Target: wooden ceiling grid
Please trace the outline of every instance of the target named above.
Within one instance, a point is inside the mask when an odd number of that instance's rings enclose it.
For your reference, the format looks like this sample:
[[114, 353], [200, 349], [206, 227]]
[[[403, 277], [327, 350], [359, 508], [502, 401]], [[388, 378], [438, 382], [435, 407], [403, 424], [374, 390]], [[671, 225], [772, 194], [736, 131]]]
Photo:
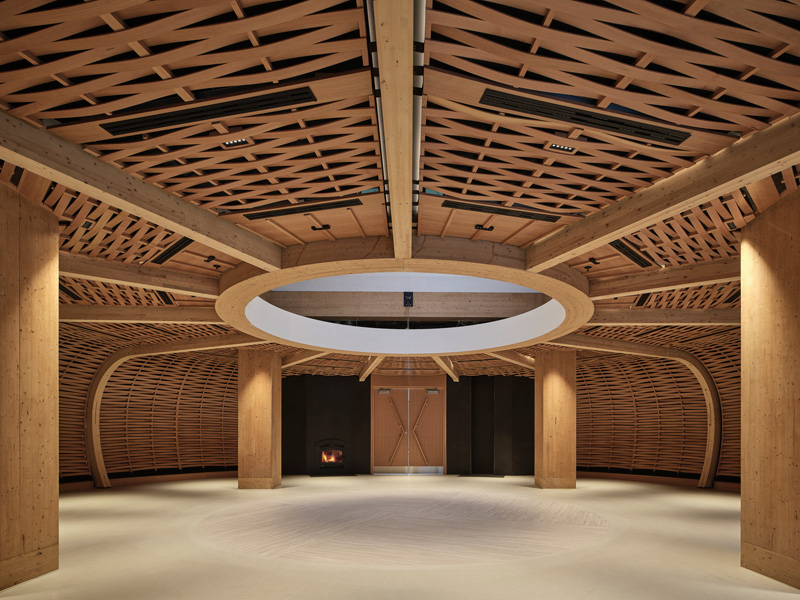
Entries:
[[[59, 136], [80, 144], [97, 156], [285, 246], [335, 237], [362, 237], [389, 233], [381, 194], [374, 194], [359, 207], [335, 210], [321, 218], [303, 214], [251, 220], [232, 212], [319, 201], [383, 190], [376, 114], [370, 78], [364, 9], [360, 0], [311, 0], [295, 3], [226, 2], [205, 0], [199, 3], [140, 3], [107, 13], [102, 2], [84, 5], [29, 3], [10, 6], [0, 44], [0, 103], [10, 114], [44, 125]], [[145, 262], [180, 238], [163, 229], [58, 186], [47, 191], [50, 207], [67, 221], [63, 249], [117, 260]], [[216, 118], [166, 128], [156, 122], [143, 131], [115, 137], [103, 128], [124, 118], [161, 116], [184, 105], [209, 107], [241, 97], [252, 97], [256, 91], [295, 89], [305, 82], [317, 100], [310, 105]], [[203, 252], [201, 260], [188, 260], [188, 267], [214, 268], [202, 263], [212, 252]], [[214, 262], [223, 270], [236, 261], [216, 255]], [[318, 233], [310, 229], [326, 225], [332, 230]]]
[[[614, 3], [565, 1], [550, 9], [545, 3], [517, 0], [501, 3], [478, 0], [435, 0], [428, 11], [421, 186], [435, 193], [420, 196], [420, 233], [466, 237], [524, 246], [546, 233], [605, 207], [796, 111], [800, 93], [796, 6], [775, 0], [737, 2], [734, 7], [722, 1], [660, 4], [629, 0]], [[739, 192], [625, 239], [657, 264], [674, 265], [738, 253], [738, 241], [728, 222], [739, 228], [753, 217], [754, 210]], [[532, 116], [514, 109], [494, 109], [481, 104], [481, 95], [488, 89], [643, 122], [657, 123], [692, 134], [679, 147], [645, 142], [626, 136]], [[556, 225], [503, 216], [475, 214], [443, 207], [440, 195], [503, 207], [515, 205], [562, 216]], [[570, 262], [595, 276], [631, 270], [631, 263], [614, 252], [602, 252]]]

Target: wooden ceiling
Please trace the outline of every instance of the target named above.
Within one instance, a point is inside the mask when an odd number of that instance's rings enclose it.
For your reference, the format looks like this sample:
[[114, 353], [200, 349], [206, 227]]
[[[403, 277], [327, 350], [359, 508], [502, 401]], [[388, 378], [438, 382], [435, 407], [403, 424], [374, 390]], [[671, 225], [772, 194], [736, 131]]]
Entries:
[[[378, 61], [380, 41], [405, 25], [382, 22], [362, 0], [192, 0], [150, 1], [8, 0], [0, 6], [0, 107], [6, 114], [80, 147], [89, 155], [212, 216], [215, 222], [232, 223], [279, 249], [396, 236], [413, 221], [413, 235], [472, 240], [528, 248], [700, 164], [723, 171], [712, 155], [798, 115], [800, 104], [800, 3], [796, 0], [524, 0], [427, 0], [415, 50], [416, 123], [381, 123], [381, 85], [393, 82], [391, 68]], [[193, 295], [190, 287], [150, 287], [133, 270], [191, 275], [211, 281], [242, 262], [217, 245], [194, 240], [178, 226], [187, 224], [123, 208], [6, 157], [0, 168], [0, 183], [51, 209], [59, 218], [62, 253], [104, 261], [122, 270], [117, 278], [62, 270], [61, 301], [66, 304], [142, 307], [213, 307], [213, 294]], [[575, 251], [565, 263], [593, 281], [737, 258], [742, 227], [800, 183], [799, 159], [733, 188], [622, 235], [613, 243]], [[730, 280], [596, 299], [596, 307], [638, 310], [737, 309], [739, 282]], [[395, 129], [419, 126], [419, 175], [410, 218], [388, 211]], [[365, 358], [331, 354], [284, 369], [286, 373], [360, 374]], [[459, 356], [457, 366], [462, 374], [522, 374], [525, 368], [489, 355]], [[385, 359], [375, 372], [434, 372], [441, 368], [433, 359]], [[694, 338], [699, 327], [672, 327], [677, 339], [662, 340], [666, 346]], [[85, 324], [110, 334], [135, 324]], [[591, 336], [612, 329], [594, 326]]]

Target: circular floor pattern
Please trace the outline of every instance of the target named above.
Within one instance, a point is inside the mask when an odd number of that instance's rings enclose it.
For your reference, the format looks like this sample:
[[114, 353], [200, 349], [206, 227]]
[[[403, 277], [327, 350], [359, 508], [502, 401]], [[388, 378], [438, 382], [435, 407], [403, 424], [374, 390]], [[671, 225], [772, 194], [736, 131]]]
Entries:
[[459, 564], [523, 559], [579, 549], [598, 542], [609, 533], [608, 523], [602, 516], [569, 504], [532, 497], [512, 497], [481, 491], [467, 491], [447, 494], [424, 491], [414, 491], [402, 496], [368, 492], [359, 496], [325, 493], [281, 504], [270, 498], [250, 506], [224, 510], [208, 517], [198, 524], [196, 532], [203, 541], [218, 549], [271, 558], [368, 566], [413, 566]]

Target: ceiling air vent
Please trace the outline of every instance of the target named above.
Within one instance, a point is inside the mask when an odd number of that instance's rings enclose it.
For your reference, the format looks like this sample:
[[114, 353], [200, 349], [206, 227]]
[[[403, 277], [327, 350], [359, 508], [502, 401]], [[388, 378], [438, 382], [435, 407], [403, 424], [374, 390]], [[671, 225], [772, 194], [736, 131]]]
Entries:
[[588, 128], [600, 129], [614, 133], [669, 145], [678, 146], [691, 136], [688, 132], [646, 124], [602, 113], [552, 103], [490, 89], [486, 89], [481, 98], [480, 103], [494, 108], [517, 111], [545, 118], [569, 123]]
[[653, 263], [648, 259], [625, 243], [621, 240], [616, 240], [609, 243], [610, 246], [639, 266], [644, 268], [652, 265]]
[[561, 216], [557, 215], [520, 210], [511, 209], [498, 206], [461, 202], [453, 200], [444, 200], [442, 207], [496, 215], [505, 216], [550, 222], [555, 222], [559, 220]]
[[151, 262], [159, 265], [163, 264], [170, 259], [189, 246], [193, 241], [191, 238], [184, 237], [175, 242], [153, 258]]
[[112, 135], [117, 136], [176, 126], [202, 121], [220, 119], [242, 114], [263, 112], [293, 105], [315, 102], [316, 98], [309, 87], [299, 88], [244, 98], [230, 101], [178, 110], [125, 120], [104, 123], [99, 125]]
[[253, 220], [297, 214], [304, 214], [346, 207], [361, 206], [362, 202], [358, 199], [351, 199], [328, 202], [321, 202], [314, 204], [300, 204], [281, 209], [265, 210], [244, 215], [248, 220]]

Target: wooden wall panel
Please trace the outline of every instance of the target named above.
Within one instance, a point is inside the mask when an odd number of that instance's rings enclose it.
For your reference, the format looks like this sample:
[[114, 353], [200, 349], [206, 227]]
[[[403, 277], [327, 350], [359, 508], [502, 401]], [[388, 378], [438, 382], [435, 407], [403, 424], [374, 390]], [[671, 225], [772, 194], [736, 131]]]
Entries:
[[0, 341], [0, 376], [2, 383], [0, 390], [0, 590], [56, 569], [58, 565], [58, 382], [57, 376], [58, 310], [58, 274], [57, 221], [49, 212], [21, 198], [17, 193], [7, 189], [0, 189]]
[[800, 191], [795, 191], [768, 210], [745, 229], [742, 254], [742, 566], [800, 588], [800, 410], [800, 243]]
[[208, 356], [200, 352], [134, 358], [124, 363], [113, 374], [104, 393], [100, 417], [101, 439], [105, 464], [110, 475], [130, 474], [163, 470], [232, 467], [237, 465], [237, 370], [235, 361]]
[[672, 361], [634, 356], [604, 356], [591, 360], [580, 361], [577, 371], [578, 408], [577, 427], [577, 464], [580, 469], [643, 472], [666, 472], [698, 476], [702, 469], [706, 439], [706, 409], [701, 389], [696, 379], [688, 369]]

